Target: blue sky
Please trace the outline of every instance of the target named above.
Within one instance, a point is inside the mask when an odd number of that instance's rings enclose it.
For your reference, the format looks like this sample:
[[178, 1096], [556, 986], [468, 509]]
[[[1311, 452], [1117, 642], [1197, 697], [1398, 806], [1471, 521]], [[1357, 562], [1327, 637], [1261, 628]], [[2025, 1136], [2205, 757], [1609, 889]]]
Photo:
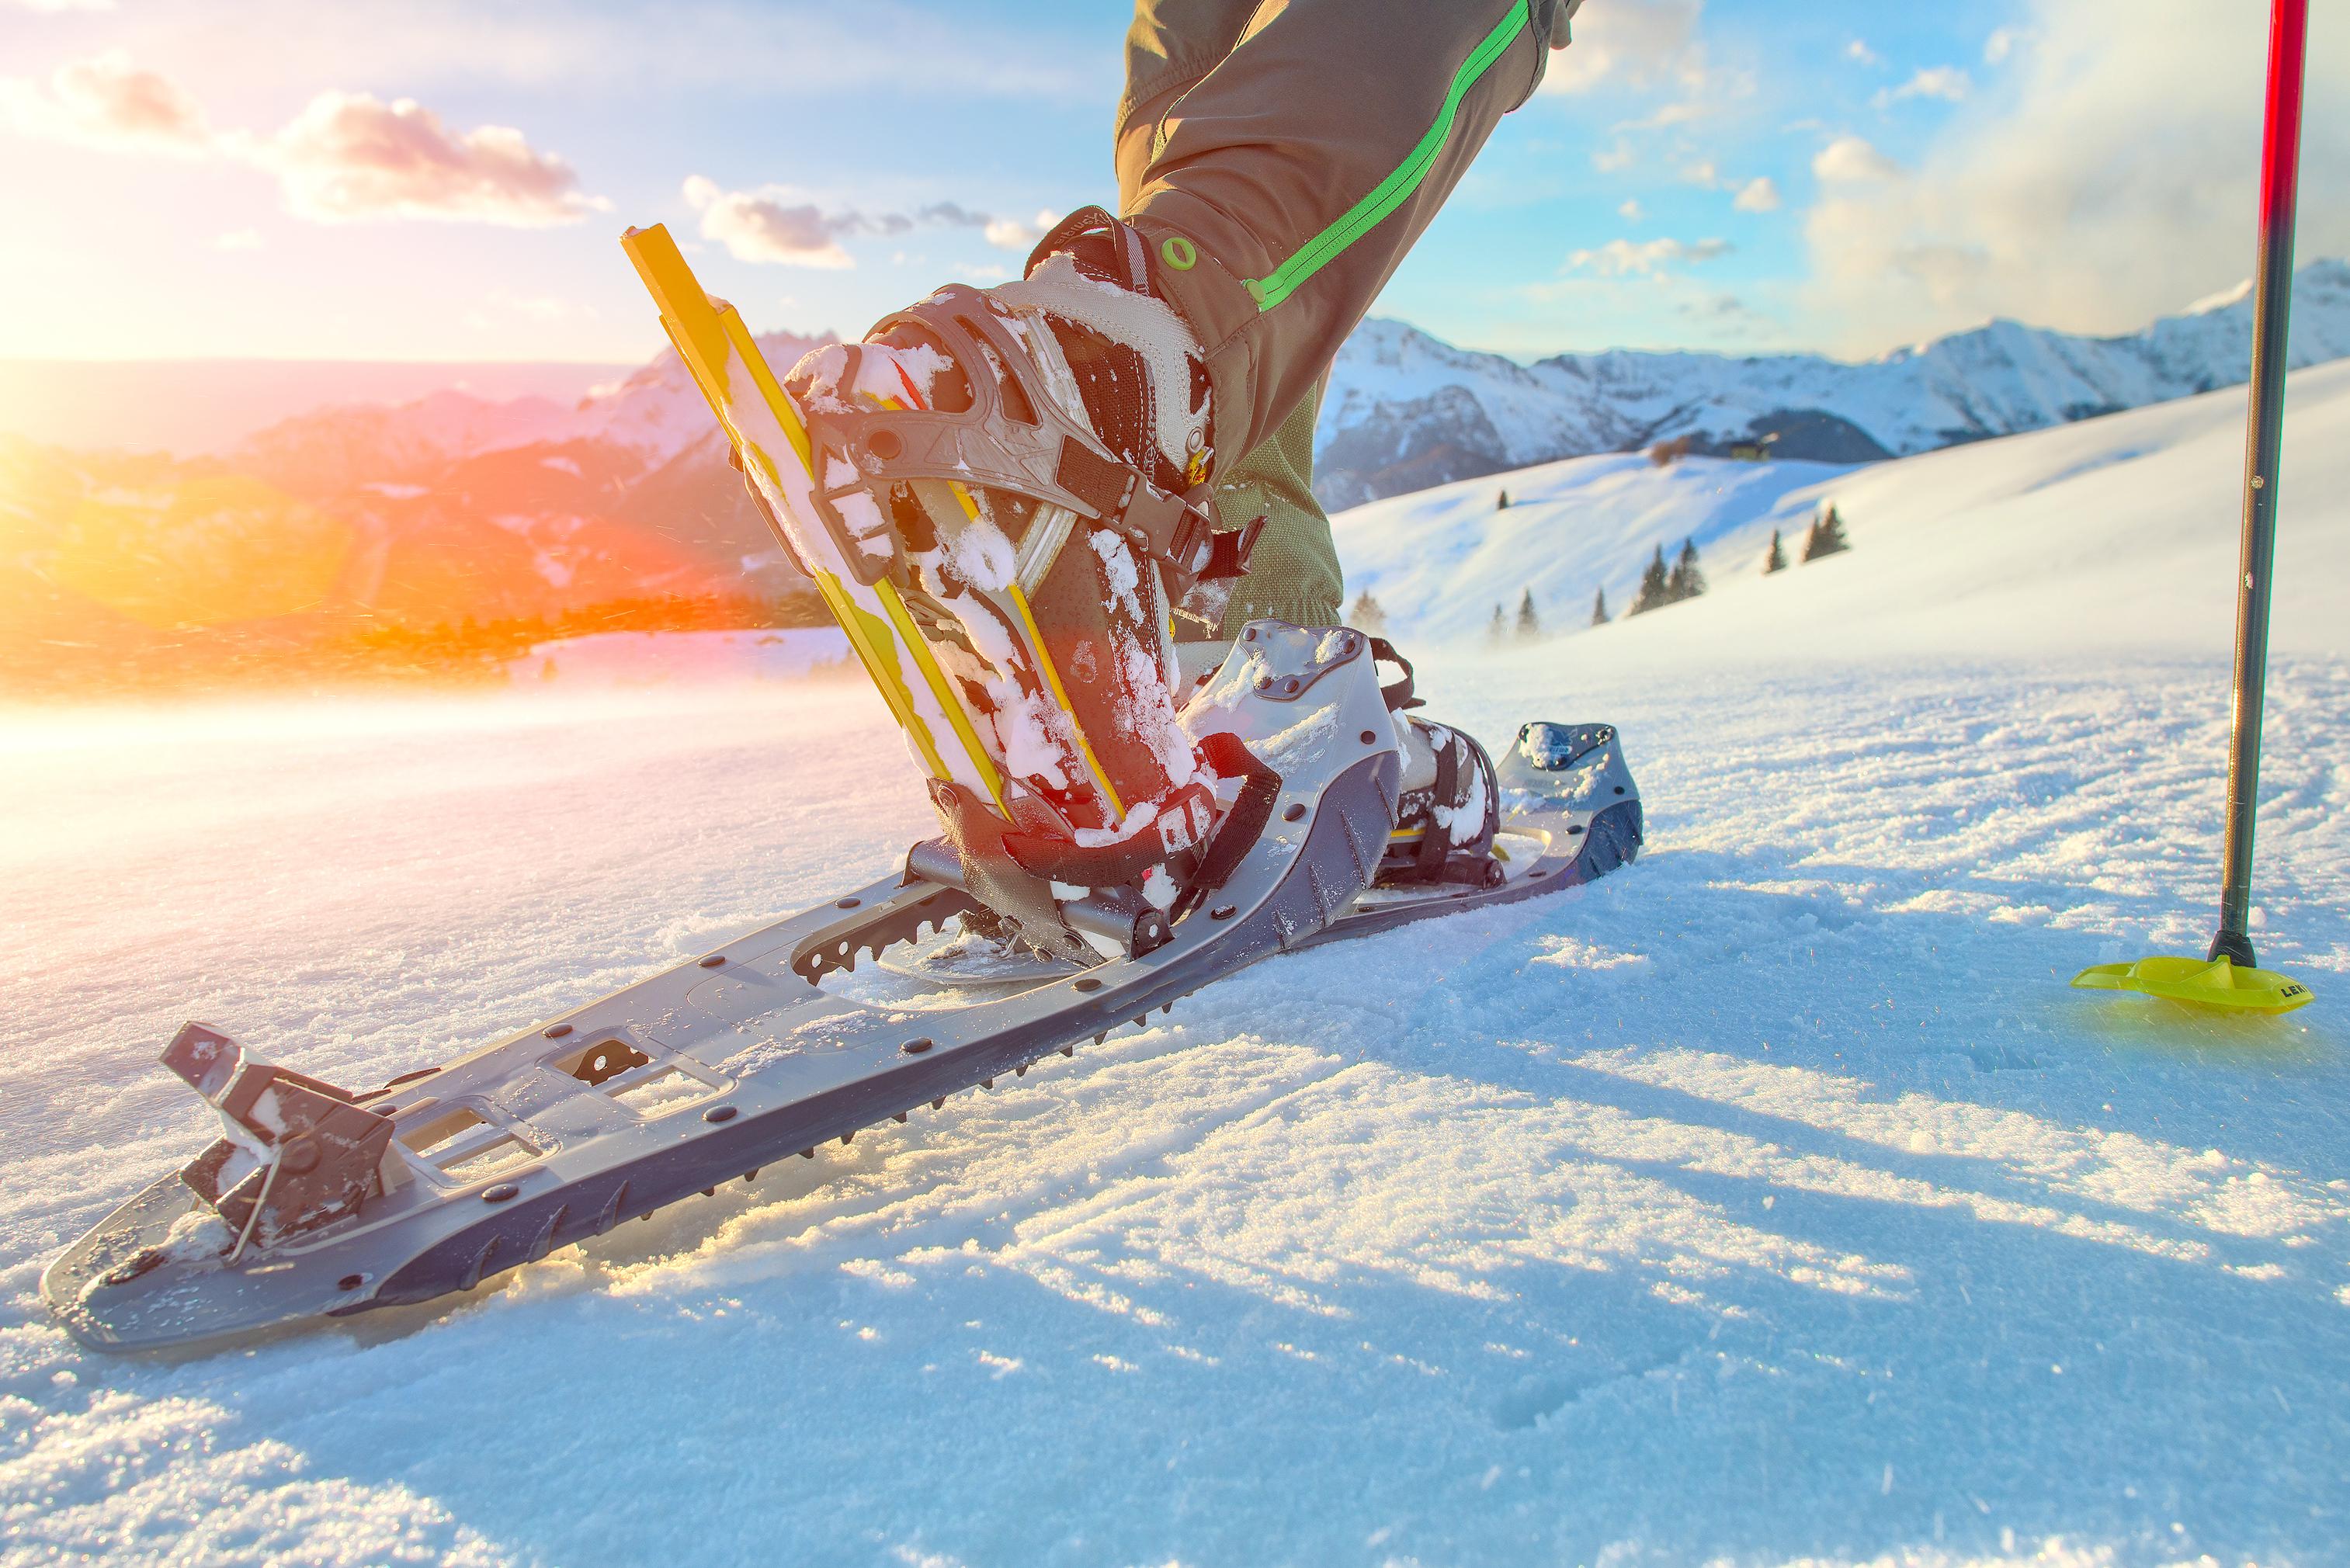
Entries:
[[[1112, 196], [1107, 150], [1125, 13], [1114, 4], [615, 5], [567, 0], [359, 5], [329, 0], [0, 0], [0, 147], [12, 220], [0, 237], [0, 288], [26, 306], [0, 316], [0, 355], [115, 358], [182, 355], [639, 360], [660, 338], [613, 238], [626, 223], [663, 221], [692, 245], [706, 282], [760, 326], [852, 330], [942, 281], [1007, 272], [1040, 216]], [[1542, 94], [1509, 119], [1377, 307], [1457, 342], [1520, 355], [1619, 347], [1872, 353], [2001, 314], [2083, 330], [2125, 330], [2247, 275], [2264, 6], [2241, 0], [1991, 0], [1974, 8], [1775, 0], [1592, 0]], [[2350, 248], [2338, 192], [2349, 168], [2350, 42], [2319, 17], [2303, 255]], [[822, 251], [728, 242], [724, 216], [750, 201], [824, 219]], [[384, 144], [449, 166], [385, 174], [369, 157]]]

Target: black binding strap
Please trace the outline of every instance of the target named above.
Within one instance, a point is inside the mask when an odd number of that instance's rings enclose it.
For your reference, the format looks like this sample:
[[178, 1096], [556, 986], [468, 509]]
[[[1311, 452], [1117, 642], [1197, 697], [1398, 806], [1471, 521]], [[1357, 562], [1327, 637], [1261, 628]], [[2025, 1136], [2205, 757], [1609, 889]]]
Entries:
[[1216, 534], [1212, 540], [1206, 565], [1197, 575], [1204, 582], [1241, 577], [1247, 573], [1253, 550], [1268, 522], [1267, 514], [1261, 514], [1239, 529]]
[[1256, 844], [1271, 815], [1282, 784], [1281, 775], [1250, 752], [1239, 737], [1224, 731], [1202, 736], [1196, 744], [1201, 755], [1221, 778], [1238, 778], [1243, 781], [1240, 794], [1214, 835], [1198, 867], [1170, 914], [1170, 921], [1181, 919], [1230, 878]]
[[1415, 871], [1419, 880], [1442, 881], [1451, 847], [1448, 831], [1435, 815], [1439, 806], [1451, 811], [1462, 808], [1454, 802], [1459, 784], [1459, 743], [1448, 732], [1445, 743], [1435, 751], [1436, 772], [1429, 813], [1417, 850]]
[[1382, 685], [1381, 693], [1389, 712], [1401, 711], [1424, 706], [1424, 702], [1414, 695], [1413, 666], [1385, 638], [1371, 636], [1368, 642], [1376, 661], [1391, 664], [1402, 670], [1401, 679], [1397, 682]]

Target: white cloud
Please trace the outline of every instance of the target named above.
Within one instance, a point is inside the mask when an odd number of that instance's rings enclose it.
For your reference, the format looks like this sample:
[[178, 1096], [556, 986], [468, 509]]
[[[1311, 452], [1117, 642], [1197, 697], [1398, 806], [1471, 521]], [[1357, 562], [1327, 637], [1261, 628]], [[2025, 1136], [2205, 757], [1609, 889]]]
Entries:
[[1726, 254], [1733, 248], [1728, 242], [1715, 237], [1687, 244], [1669, 237], [1642, 242], [1617, 238], [1596, 249], [1578, 250], [1569, 254], [1567, 265], [1570, 270], [1586, 271], [1603, 277], [1662, 275], [1667, 267], [1682, 263], [1698, 264]]
[[1644, 221], [1646, 215], [1644, 207], [1637, 198], [1626, 200], [1618, 208], [1618, 215], [1629, 223], [1637, 223]]
[[786, 186], [771, 186], [743, 192], [726, 192], [704, 176], [693, 175], [683, 183], [684, 198], [701, 215], [702, 236], [723, 244], [737, 260], [836, 270], [854, 267], [855, 260], [839, 243], [843, 236], [903, 234], [920, 225], [979, 230], [989, 244], [1025, 254], [1058, 215], [1040, 211], [1033, 224], [968, 209], [953, 202], [934, 202], [909, 213], [826, 211]]
[[1774, 181], [1767, 176], [1760, 176], [1751, 181], [1740, 190], [1733, 202], [1734, 209], [1741, 212], [1767, 213], [1777, 210], [1782, 205], [1782, 198]]
[[1983, 59], [1987, 64], [1997, 65], [2004, 63], [2029, 36], [2025, 30], [2003, 26], [1993, 31], [1986, 40], [1983, 50]]
[[1873, 67], [1883, 65], [1883, 59], [1865, 40], [1856, 37], [1849, 42], [1845, 52], [1846, 57], [1863, 66]]
[[1637, 162], [1637, 155], [1627, 141], [1619, 138], [1613, 145], [1594, 153], [1591, 161], [1596, 171], [1604, 173], [1622, 172]]
[[200, 106], [181, 88], [158, 73], [138, 67], [121, 51], [112, 51], [57, 67], [44, 88], [18, 79], [0, 81], [0, 114], [23, 133], [110, 149], [202, 157], [213, 151], [215, 138]]
[[534, 150], [519, 130], [486, 125], [463, 135], [450, 130], [434, 112], [409, 99], [384, 103], [369, 95], [322, 91], [276, 136], [249, 149], [248, 157], [278, 176], [290, 212], [327, 223], [402, 217], [472, 221], [507, 226], [534, 227], [573, 223], [604, 205], [579, 192], [577, 175], [561, 158]]
[[1711, 160], [1697, 160], [1687, 164], [1680, 170], [1679, 177], [1683, 182], [1708, 188], [1719, 187], [1722, 182], [1718, 166]]
[[[1813, 260], [1810, 302], [1817, 324], [1845, 349], [1866, 351], [2004, 316], [2082, 332], [2119, 332], [2241, 279], [2250, 268], [2259, 168], [2264, 29], [2213, 27], [2200, 0], [2030, 0], [2022, 21], [2031, 37], [1987, 89], [1937, 130], [1909, 179], [1856, 138], [1832, 143], [1815, 164], [1823, 190], [1805, 223]], [[2350, 126], [2338, 116], [2314, 116], [2305, 130], [2301, 254], [2324, 256], [2350, 251], [2350, 206], [2313, 197], [2350, 184]], [[2350, 101], [2350, 28], [2311, 36], [2309, 97], [2317, 103]]]
[[683, 193], [690, 205], [701, 213], [701, 234], [722, 245], [737, 260], [825, 269], [848, 269], [855, 265], [823, 212], [812, 203], [793, 201], [787, 189], [773, 186], [752, 192], [725, 192], [705, 177], [694, 174], [684, 182]]
[[1711, 106], [1698, 100], [1668, 102], [1646, 116], [1619, 122], [1613, 129], [1619, 132], [1661, 130], [1697, 121], [1711, 111]]
[[1908, 81], [1897, 88], [1881, 90], [1874, 99], [1874, 106], [1881, 109], [1906, 99], [1927, 98], [1955, 103], [1964, 101], [1971, 91], [1972, 80], [1964, 70], [1952, 67], [1937, 67], [1918, 69]]
[[520, 130], [487, 125], [464, 135], [452, 131], [432, 111], [408, 99], [386, 104], [366, 94], [320, 92], [291, 122], [271, 136], [213, 129], [197, 101], [180, 85], [116, 51], [58, 67], [44, 88], [20, 80], [0, 82], [0, 112], [25, 133], [121, 151], [236, 161], [276, 176], [289, 212], [319, 223], [406, 217], [471, 220], [519, 227], [574, 222], [604, 204], [579, 192], [576, 173], [560, 158], [534, 150]]
[[1825, 184], [1852, 184], [1896, 182], [1905, 179], [1907, 171], [1865, 139], [1846, 134], [1833, 140], [1814, 157], [1812, 167], [1815, 178]]
[[1648, 88], [1669, 80], [1692, 86], [1691, 72], [1702, 77], [1703, 65], [1695, 36], [1705, 0], [1613, 0], [1609, 4], [1587, 7], [1575, 17], [1572, 47], [1550, 58], [1541, 90], [1547, 93], [1573, 93], [1596, 86]]

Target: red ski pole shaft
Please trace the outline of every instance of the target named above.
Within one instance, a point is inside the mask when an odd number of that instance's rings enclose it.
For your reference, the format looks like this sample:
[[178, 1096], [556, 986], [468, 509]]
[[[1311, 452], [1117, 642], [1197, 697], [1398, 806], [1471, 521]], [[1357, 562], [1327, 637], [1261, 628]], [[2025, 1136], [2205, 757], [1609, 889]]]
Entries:
[[2253, 347], [2251, 360], [2238, 605], [2233, 721], [2228, 793], [2223, 890], [2220, 923], [2210, 953], [2248, 967], [2256, 963], [2248, 931], [2271, 602], [2302, 125], [2307, 0], [2274, 0], [2269, 55]]

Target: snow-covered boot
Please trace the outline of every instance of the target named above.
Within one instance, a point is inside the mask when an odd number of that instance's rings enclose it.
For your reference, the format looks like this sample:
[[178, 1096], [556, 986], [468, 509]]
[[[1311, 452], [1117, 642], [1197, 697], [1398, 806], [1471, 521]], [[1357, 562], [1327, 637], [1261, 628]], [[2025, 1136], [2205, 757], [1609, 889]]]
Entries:
[[1068, 217], [1038, 245], [1025, 278], [985, 291], [951, 286], [880, 322], [862, 344], [828, 346], [805, 357], [785, 385], [806, 412], [817, 516], [877, 580], [886, 576], [947, 688], [939, 697], [960, 740], [984, 756], [975, 781], [933, 767], [932, 796], [972, 889], [1035, 946], [1071, 945], [1053, 905], [1088, 889], [1128, 888], [1162, 911], [1175, 901], [1185, 864], [1214, 823], [1218, 774], [1176, 722], [1180, 699], [1170, 609], [1196, 583], [1240, 575], [1253, 532], [1217, 535], [1205, 504], [1214, 430], [1201, 348], [1183, 318], [1151, 288], [1149, 251], [1131, 230], [1096, 208]]

